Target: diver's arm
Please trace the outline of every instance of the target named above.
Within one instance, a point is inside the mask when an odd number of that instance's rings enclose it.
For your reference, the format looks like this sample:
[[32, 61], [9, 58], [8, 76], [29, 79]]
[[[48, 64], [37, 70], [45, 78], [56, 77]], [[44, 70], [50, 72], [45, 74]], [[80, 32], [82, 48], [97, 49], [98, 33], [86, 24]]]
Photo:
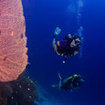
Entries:
[[54, 33], [53, 40], [52, 44], [56, 44], [56, 35]]
[[56, 36], [54, 34], [53, 38], [52, 45], [54, 51], [57, 51], [56, 40]]

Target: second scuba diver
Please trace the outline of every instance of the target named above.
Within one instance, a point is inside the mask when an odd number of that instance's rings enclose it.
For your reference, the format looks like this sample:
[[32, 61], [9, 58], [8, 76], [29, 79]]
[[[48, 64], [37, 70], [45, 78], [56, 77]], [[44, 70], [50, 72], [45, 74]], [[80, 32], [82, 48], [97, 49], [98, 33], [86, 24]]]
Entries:
[[52, 87], [57, 87], [61, 90], [66, 90], [64, 91], [76, 89], [82, 85], [85, 80], [85, 78], [83, 76], [76, 74], [73, 75], [68, 77], [68, 78], [63, 79], [60, 74], [58, 74], [60, 81], [59, 79], [59, 84], [55, 85], [52, 85]]
[[78, 34], [80, 35], [72, 34], [68, 34], [68, 35], [63, 37], [61, 40], [57, 41], [56, 40], [56, 36], [60, 34], [61, 30], [59, 27], [56, 27], [53, 38], [53, 42], [52, 45], [54, 50], [58, 55], [66, 57], [65, 58], [63, 62], [64, 64], [67, 57], [68, 58], [69, 57], [70, 58], [78, 54], [80, 49], [82, 38], [82, 37], [81, 34], [82, 36], [83, 27], [79, 27], [81, 28], [77, 31], [80, 32]]

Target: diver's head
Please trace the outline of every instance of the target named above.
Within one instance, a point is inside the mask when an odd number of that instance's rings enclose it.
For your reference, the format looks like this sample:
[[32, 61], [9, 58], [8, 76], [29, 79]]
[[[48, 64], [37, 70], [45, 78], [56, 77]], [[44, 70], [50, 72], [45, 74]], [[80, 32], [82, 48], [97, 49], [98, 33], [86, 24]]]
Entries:
[[80, 45], [81, 41], [81, 38], [80, 37], [76, 35], [74, 38], [76, 45]]
[[81, 41], [79, 37], [75, 39], [75, 42], [78, 43]]
[[76, 35], [77, 36], [74, 36], [72, 41], [70, 45], [71, 47], [75, 47], [80, 45], [81, 41], [81, 38], [80, 37]]
[[85, 78], [80, 75], [78, 75], [74, 77], [73, 83], [73, 87], [76, 88], [77, 88], [83, 84], [85, 80]]

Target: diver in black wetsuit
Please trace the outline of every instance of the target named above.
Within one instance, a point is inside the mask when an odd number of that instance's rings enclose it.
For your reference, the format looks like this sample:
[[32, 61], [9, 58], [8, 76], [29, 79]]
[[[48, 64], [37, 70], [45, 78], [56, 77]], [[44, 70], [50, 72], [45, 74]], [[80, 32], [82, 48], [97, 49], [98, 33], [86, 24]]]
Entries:
[[[56, 40], [56, 36], [60, 34], [61, 30], [58, 26], [55, 30], [55, 32], [53, 38], [53, 48], [54, 50], [58, 55], [63, 56], [66, 58], [70, 57], [68, 58], [70, 58], [78, 54], [80, 49], [81, 43], [81, 36], [73, 34], [68, 34], [68, 35], [63, 37], [61, 40], [57, 41]], [[65, 60], [62, 62], [65, 63]]]
[[67, 78], [63, 79], [60, 74], [58, 74], [59, 78], [60, 79], [59, 84], [55, 85], [52, 85], [52, 87], [57, 87], [61, 90], [66, 90], [64, 91], [76, 89], [77, 88], [81, 86], [85, 80], [84, 77], [80, 76], [82, 75], [75, 74], [71, 76], [70, 76]]

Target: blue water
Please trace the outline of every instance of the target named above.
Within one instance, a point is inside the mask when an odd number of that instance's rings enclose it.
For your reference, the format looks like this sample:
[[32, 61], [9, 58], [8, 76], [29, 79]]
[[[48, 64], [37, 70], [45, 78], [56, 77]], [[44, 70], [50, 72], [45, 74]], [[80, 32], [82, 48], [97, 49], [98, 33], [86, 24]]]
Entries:
[[[26, 68], [31, 77], [34, 81], [37, 80], [39, 85], [38, 88], [39, 86], [40, 95], [45, 98], [45, 100], [42, 105], [105, 105], [105, 50], [105, 5], [104, 7], [105, 1], [103, 0], [79, 0], [84, 3], [83, 4], [80, 8], [76, 8], [77, 3], [76, 5], [75, 2], [79, 1], [78, 0], [27, 0], [23, 0], [24, 12], [24, 13], [26, 20], [26, 30], [27, 28], [26, 34], [28, 38], [28, 44], [27, 42], [28, 49], [28, 53], [30, 65]], [[62, 29], [62, 35], [65, 35], [69, 33], [73, 33], [77, 32], [79, 25], [83, 26], [84, 30], [83, 33], [84, 37], [83, 46], [82, 44], [83, 49], [83, 53], [81, 59], [79, 56], [75, 56], [74, 58], [67, 60], [66, 64], [62, 64], [62, 57], [58, 56], [53, 52], [52, 47], [52, 40], [55, 27], [58, 26]], [[51, 85], [53, 84], [57, 84], [59, 80], [57, 73], [59, 72], [65, 77], [72, 75], [75, 73], [77, 73], [85, 76], [86, 80], [84, 84], [78, 89], [73, 91], [74, 92], [67, 92], [61, 91], [56, 88], [52, 88]], [[78, 17], [77, 13], [80, 13]], [[79, 9], [79, 12], [77, 10]]]

